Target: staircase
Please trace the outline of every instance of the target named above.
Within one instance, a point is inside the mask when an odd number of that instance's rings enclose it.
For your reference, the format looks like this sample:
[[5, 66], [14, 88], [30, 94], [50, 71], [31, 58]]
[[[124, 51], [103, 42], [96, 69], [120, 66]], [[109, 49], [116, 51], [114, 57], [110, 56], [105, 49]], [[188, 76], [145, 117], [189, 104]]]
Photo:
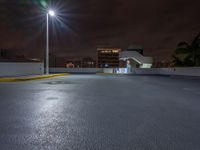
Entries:
[[119, 58], [122, 60], [132, 59], [140, 64], [141, 68], [151, 68], [151, 67], [153, 63], [153, 58], [151, 57], [147, 57], [142, 55], [136, 51], [122, 51], [121, 53], [120, 51]]

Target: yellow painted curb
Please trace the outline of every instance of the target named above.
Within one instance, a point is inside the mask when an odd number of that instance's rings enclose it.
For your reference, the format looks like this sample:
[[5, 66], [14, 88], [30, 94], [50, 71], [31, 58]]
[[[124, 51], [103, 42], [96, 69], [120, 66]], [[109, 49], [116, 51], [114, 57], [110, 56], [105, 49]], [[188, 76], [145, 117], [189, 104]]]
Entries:
[[24, 81], [37, 80], [41, 79], [50, 78], [56, 77], [70, 75], [68, 74], [51, 74], [49, 75], [42, 75], [30, 77], [19, 77], [13, 78], [15, 77], [7, 78], [0, 78], [0, 82], [17, 82]]

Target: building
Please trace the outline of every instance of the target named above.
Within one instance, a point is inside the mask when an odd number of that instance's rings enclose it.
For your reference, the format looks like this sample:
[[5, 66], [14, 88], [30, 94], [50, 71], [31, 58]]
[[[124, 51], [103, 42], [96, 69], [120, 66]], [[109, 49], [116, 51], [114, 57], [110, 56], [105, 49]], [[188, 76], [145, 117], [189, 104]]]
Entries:
[[69, 60], [65, 60], [65, 67], [68, 68], [82, 68], [82, 61], [79, 59], [67, 59]]
[[153, 59], [152, 57], [148, 57], [143, 55], [143, 48], [140, 46], [129, 46], [129, 48], [127, 50], [120, 52], [119, 56], [121, 60], [123, 60], [127, 62], [127, 66], [126, 67], [128, 70], [128, 72], [133, 72], [131, 71], [135, 68], [151, 68], [153, 63]]
[[135, 51], [141, 54], [142, 56], [143, 54], [143, 47], [139, 45], [130, 45], [127, 49], [126, 51]]
[[97, 48], [97, 67], [100, 68], [119, 68], [120, 64], [119, 57], [119, 53], [121, 52], [121, 48], [109, 48], [103, 47], [105, 48]]
[[12, 59], [17, 57], [15, 52], [12, 50], [4, 49], [0, 49], [0, 59], [3, 60], [4, 58], [4, 60], [8, 59]]
[[91, 57], [84, 57], [82, 60], [82, 68], [96, 68], [96, 61]]
[[37, 58], [31, 58], [24, 56], [26, 55], [21, 54], [17, 54], [18, 51], [16, 50], [4, 49], [0, 49], [0, 62], [41, 62], [41, 60]]
[[96, 61], [91, 57], [83, 57], [85, 58], [80, 59], [82, 58], [79, 59], [73, 58], [65, 60], [65, 66], [68, 68], [96, 68]]
[[72, 62], [68, 62], [67, 64], [66, 62], [66, 68], [75, 68], [75, 66]]

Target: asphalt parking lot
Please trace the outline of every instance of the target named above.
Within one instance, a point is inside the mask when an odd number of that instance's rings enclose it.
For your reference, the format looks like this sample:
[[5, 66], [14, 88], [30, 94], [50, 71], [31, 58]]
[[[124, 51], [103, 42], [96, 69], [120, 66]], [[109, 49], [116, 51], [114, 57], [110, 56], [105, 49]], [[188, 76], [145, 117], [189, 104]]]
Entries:
[[59, 77], [48, 79], [22, 82], [4, 83], [0, 83], [0, 149], [5, 150], [75, 150], [200, 150], [200, 80], [196, 79], [177, 78], [154, 76], [128, 76], [96, 75], [71, 75], [64, 77]]

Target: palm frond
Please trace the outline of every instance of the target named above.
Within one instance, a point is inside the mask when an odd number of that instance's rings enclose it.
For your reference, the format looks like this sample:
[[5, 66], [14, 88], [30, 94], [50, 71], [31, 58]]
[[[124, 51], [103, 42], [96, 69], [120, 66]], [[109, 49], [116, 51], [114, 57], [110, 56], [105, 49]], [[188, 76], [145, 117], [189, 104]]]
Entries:
[[180, 42], [178, 45], [178, 47], [187, 47], [187, 48], [191, 46], [186, 42]]
[[195, 55], [196, 53], [196, 55], [200, 55], [200, 48], [196, 49]]
[[175, 51], [176, 54], [187, 54], [191, 53], [190, 49], [186, 48], [177, 48]]
[[182, 66], [183, 64], [183, 63], [180, 58], [179, 58], [174, 54], [172, 56], [173, 58], [173, 62], [175, 66]]
[[183, 62], [185, 66], [194, 66], [194, 63], [191, 55], [188, 55], [188, 56], [184, 58]]
[[192, 45], [199, 44], [200, 44], [200, 33], [198, 33], [196, 37], [193, 39], [192, 44]]

